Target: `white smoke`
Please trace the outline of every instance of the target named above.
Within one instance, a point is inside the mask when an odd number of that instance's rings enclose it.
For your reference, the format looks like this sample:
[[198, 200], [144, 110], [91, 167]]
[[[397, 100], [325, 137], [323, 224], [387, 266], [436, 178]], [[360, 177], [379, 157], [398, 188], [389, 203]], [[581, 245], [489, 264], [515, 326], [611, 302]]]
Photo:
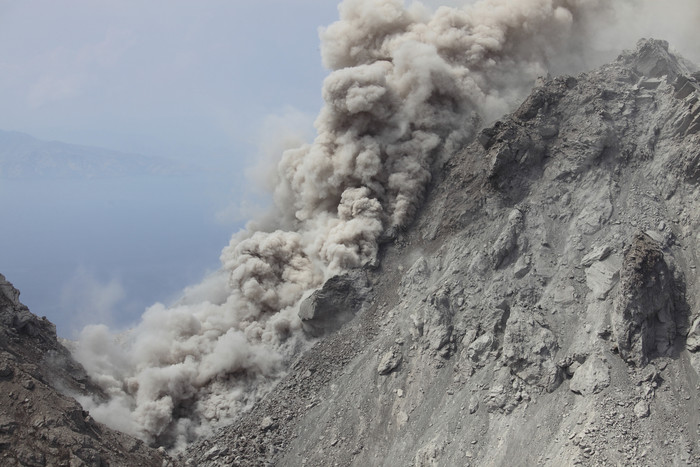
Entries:
[[[172, 308], [157, 304], [147, 309], [140, 324], [128, 334], [117, 336], [101, 325], [85, 328], [74, 354], [109, 397], [107, 401], [82, 401], [96, 418], [147, 440], [182, 445], [247, 409], [284, 370], [286, 359], [302, 338], [297, 310], [301, 298], [333, 274], [374, 261], [382, 238], [390, 238], [409, 223], [418, 209], [435, 168], [472, 137], [483, 122], [509, 110], [522, 99], [537, 78], [551, 70], [583, 66], [598, 53], [585, 49], [591, 37], [624, 23], [610, 0], [487, 0], [460, 8], [430, 9], [417, 3], [407, 7], [399, 0], [346, 0], [339, 6], [340, 20], [321, 32], [323, 62], [331, 71], [323, 86], [325, 105], [315, 123], [317, 135], [313, 142], [284, 152], [272, 175], [274, 209], [233, 237], [221, 254], [222, 269], [200, 285], [187, 290], [182, 300]], [[650, 4], [652, 0], [622, 4]]]

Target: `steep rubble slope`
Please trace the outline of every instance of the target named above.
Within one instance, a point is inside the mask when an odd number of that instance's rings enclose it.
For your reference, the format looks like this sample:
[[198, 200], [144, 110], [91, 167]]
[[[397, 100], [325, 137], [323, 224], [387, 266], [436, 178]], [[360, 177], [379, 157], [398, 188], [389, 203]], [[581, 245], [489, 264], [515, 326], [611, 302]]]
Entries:
[[[665, 41], [646, 40], [611, 64], [583, 75], [542, 80], [516, 112], [482, 131], [475, 142], [454, 156], [437, 172], [426, 202], [412, 227], [384, 246], [379, 264], [353, 273], [304, 303], [305, 318], [323, 317], [314, 334], [330, 328], [327, 307], [340, 307], [344, 318], [356, 311], [356, 317], [322, 339], [295, 363], [275, 390], [237, 423], [189, 450], [182, 458], [190, 464], [363, 465], [683, 465], [700, 463], [698, 449], [700, 342], [698, 275], [700, 168], [700, 84], [687, 63], [671, 54]], [[352, 301], [348, 308], [342, 295], [352, 287]]]
[[88, 391], [98, 392], [89, 382], [83, 368], [73, 360], [68, 351], [57, 340], [55, 326], [44, 318], [39, 318], [30, 312], [19, 300], [19, 291], [0, 274], [0, 399], [0, 464], [6, 466], [15, 465], [38, 466], [125, 465], [160, 466], [169, 461], [165, 454], [147, 447], [142, 441], [112, 430], [92, 419], [74, 399], [65, 394], [84, 394]]

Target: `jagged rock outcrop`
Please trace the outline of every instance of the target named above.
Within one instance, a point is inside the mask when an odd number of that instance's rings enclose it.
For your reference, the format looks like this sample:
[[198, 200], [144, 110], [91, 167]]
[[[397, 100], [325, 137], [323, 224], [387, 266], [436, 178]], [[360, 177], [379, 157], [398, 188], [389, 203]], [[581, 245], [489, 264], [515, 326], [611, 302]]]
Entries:
[[97, 388], [91, 385], [83, 368], [71, 358], [69, 351], [57, 341], [55, 326], [45, 318], [40, 318], [33, 314], [19, 301], [19, 291], [0, 273], [0, 396], [3, 400], [0, 406], [0, 464], [7, 466], [15, 465], [38, 466], [80, 466], [127, 465], [160, 466], [170, 463], [167, 454], [148, 447], [141, 441], [108, 428], [94, 420], [71, 395], [99, 394]]
[[643, 365], [655, 356], [670, 355], [676, 346], [676, 339], [687, 326], [683, 321], [687, 319], [682, 306], [677, 298], [678, 294], [673, 271], [669, 268], [660, 245], [647, 235], [643, 233], [637, 235], [625, 253], [624, 260], [621, 271], [621, 282], [612, 322], [619, 352], [624, 359], [637, 365]]
[[302, 327], [309, 335], [317, 337], [336, 330], [352, 319], [369, 297], [371, 290], [368, 286], [366, 275], [360, 270], [355, 270], [348, 273], [332, 277], [326, 281], [321, 289], [315, 291], [301, 303], [298, 315], [302, 321]]
[[[635, 51], [623, 53], [615, 62], [588, 73], [542, 80], [516, 112], [482, 131], [476, 140], [437, 168], [425, 204], [411, 228], [383, 247], [381, 262], [365, 273], [373, 292], [352, 320], [322, 338], [292, 366], [286, 379], [238, 422], [189, 450], [184, 459], [200, 465], [238, 464], [315, 465], [678, 465], [700, 463], [697, 429], [700, 412], [697, 383], [700, 366], [699, 249], [700, 205], [697, 109], [700, 87], [691, 65], [675, 56], [664, 41], [643, 40]], [[226, 453], [213, 457], [211, 449], [229, 443]], [[267, 416], [275, 428], [260, 427]]]

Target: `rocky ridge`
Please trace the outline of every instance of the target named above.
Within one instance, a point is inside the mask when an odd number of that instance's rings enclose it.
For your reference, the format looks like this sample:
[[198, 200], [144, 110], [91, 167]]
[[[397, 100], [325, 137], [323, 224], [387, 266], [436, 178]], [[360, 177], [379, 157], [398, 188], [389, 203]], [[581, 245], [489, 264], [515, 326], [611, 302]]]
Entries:
[[[192, 447], [180, 459], [187, 465], [688, 465], [700, 463], [699, 422], [700, 317], [697, 274], [700, 218], [700, 153], [697, 148], [700, 128], [700, 85], [693, 66], [672, 54], [664, 41], [643, 40], [635, 51], [623, 53], [615, 62], [588, 73], [541, 80], [518, 110], [482, 131], [476, 140], [437, 169], [425, 204], [411, 228], [383, 246], [381, 261], [361, 271], [362, 303], [354, 318], [333, 331], [334, 325], [291, 368], [278, 387], [235, 424]], [[329, 310], [315, 309], [342, 302], [342, 296], [329, 297], [329, 286], [323, 299], [303, 304], [308, 316], [330, 316]]]
[[69, 352], [57, 339], [55, 326], [45, 318], [40, 318], [30, 312], [19, 300], [19, 291], [0, 274], [0, 399], [0, 463], [4, 466], [18, 465], [31, 466], [96, 466], [119, 465], [161, 466], [170, 464], [169, 457], [165, 452], [150, 448], [141, 441], [113, 430], [95, 421], [72, 396], [88, 394], [99, 394], [99, 389], [90, 383], [84, 369], [74, 361]]

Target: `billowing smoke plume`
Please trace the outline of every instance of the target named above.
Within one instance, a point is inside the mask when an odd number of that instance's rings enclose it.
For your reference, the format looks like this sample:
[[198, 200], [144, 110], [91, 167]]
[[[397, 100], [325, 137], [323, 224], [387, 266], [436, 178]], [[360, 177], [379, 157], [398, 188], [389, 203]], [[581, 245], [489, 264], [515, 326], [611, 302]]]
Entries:
[[586, 39], [615, 15], [607, 0], [488, 0], [468, 7], [431, 10], [417, 3], [406, 8], [400, 0], [347, 0], [340, 5], [340, 20], [321, 32], [323, 62], [331, 71], [322, 88], [325, 105], [316, 121], [317, 136], [312, 143], [284, 152], [275, 172], [274, 208], [270, 214], [234, 236], [222, 253], [222, 270], [201, 284], [187, 290], [180, 304], [167, 308], [157, 303], [146, 311], [140, 324], [126, 335], [114, 336], [103, 326], [86, 327], [74, 353], [110, 398], [105, 402], [82, 400], [96, 419], [150, 441], [181, 445], [221, 423], [231, 419], [251, 404], [284, 369], [285, 360], [304, 340], [296, 310], [303, 296], [333, 274], [375, 260], [381, 239], [388, 239], [412, 220], [436, 167], [472, 137], [482, 123], [511, 109], [533, 84], [536, 78], [559, 66], [569, 66], [581, 57]]

